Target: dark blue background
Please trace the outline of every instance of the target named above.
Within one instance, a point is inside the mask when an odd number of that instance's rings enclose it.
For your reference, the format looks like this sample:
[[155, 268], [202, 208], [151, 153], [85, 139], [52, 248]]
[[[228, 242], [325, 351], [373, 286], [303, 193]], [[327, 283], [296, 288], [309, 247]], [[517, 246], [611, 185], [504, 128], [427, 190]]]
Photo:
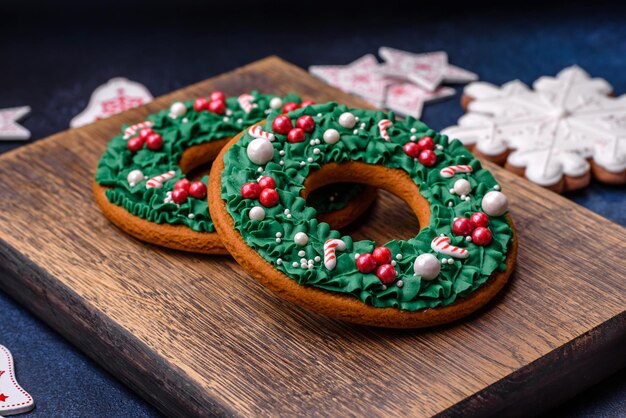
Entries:
[[[112, 77], [121, 76], [146, 84], [155, 97], [273, 53], [305, 68], [313, 64], [345, 64], [384, 45], [417, 52], [447, 50], [451, 62], [478, 73], [482, 79], [499, 84], [517, 78], [529, 83], [543, 74], [552, 74], [576, 62], [593, 75], [610, 80], [617, 96], [626, 92], [626, 14], [624, 8], [596, 1], [593, 6], [532, 2], [504, 8], [499, 3], [473, 2], [471, 8], [448, 1], [440, 5], [412, 5], [406, 1], [392, 7], [339, 6], [327, 0], [312, 5], [244, 1], [233, 5], [186, 1], [180, 2], [71, 2], [53, 3], [24, 2], [0, 5], [0, 108], [30, 104], [33, 113], [22, 124], [32, 131], [34, 141], [69, 127], [69, 120], [85, 107], [92, 90]], [[19, 380], [35, 398], [38, 407], [30, 416], [154, 416], [158, 413], [0, 291], [0, 342], [14, 352]], [[621, 372], [550, 414], [568, 416], [614, 416], [626, 413], [626, 371]], [[625, 188], [595, 184], [568, 197], [621, 225], [626, 225]], [[438, 130], [455, 122], [462, 113], [457, 98], [426, 106], [422, 119]], [[0, 152], [22, 145], [22, 143], [0, 143]]]

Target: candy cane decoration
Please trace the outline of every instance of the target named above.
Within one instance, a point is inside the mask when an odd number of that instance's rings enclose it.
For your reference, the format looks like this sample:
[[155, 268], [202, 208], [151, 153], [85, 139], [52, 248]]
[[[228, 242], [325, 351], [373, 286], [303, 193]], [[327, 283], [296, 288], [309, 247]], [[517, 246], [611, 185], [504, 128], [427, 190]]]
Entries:
[[460, 173], [471, 173], [473, 170], [471, 166], [467, 165], [455, 165], [453, 166], [447, 166], [440, 170], [440, 175], [445, 178], [450, 178], [454, 176], [455, 174]]
[[379, 133], [386, 141], [390, 141], [391, 139], [387, 131], [387, 129], [393, 125], [393, 122], [387, 119], [384, 119], [378, 122]]
[[435, 238], [431, 243], [431, 248], [436, 252], [456, 258], [464, 259], [469, 257], [469, 253], [467, 250], [450, 244], [451, 239], [444, 235]]
[[150, 128], [154, 125], [154, 121], [147, 121], [139, 123], [130, 126], [125, 129], [123, 138], [126, 140], [133, 136], [140, 130], [144, 128]]
[[256, 138], [264, 138], [269, 140], [270, 141], [274, 141], [275, 137], [273, 134], [265, 131], [258, 125], [253, 125], [255, 126], [250, 127], [248, 131], [250, 135]]
[[164, 182], [172, 178], [176, 175], [176, 172], [172, 170], [162, 174], [149, 179], [146, 183], [146, 187], [147, 189], [154, 188], [160, 189], [163, 185]]
[[239, 104], [243, 110], [247, 113], [251, 111], [253, 107], [252, 102], [255, 98], [251, 95], [247, 94], [242, 94], [237, 99]]
[[339, 239], [330, 239], [325, 242], [324, 247], [324, 266], [329, 270], [333, 270], [336, 266], [337, 261], [336, 258], [336, 250], [342, 251], [346, 249], [346, 245], [345, 242]]

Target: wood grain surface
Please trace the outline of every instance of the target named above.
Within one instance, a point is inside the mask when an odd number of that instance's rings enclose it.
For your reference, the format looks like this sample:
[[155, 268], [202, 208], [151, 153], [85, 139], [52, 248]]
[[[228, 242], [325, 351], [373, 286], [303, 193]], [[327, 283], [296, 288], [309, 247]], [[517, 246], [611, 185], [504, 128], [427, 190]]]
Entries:
[[[534, 414], [576, 393], [626, 364], [626, 266], [624, 259], [626, 231], [619, 226], [493, 165], [489, 165], [509, 196], [520, 243], [517, 267], [511, 282], [493, 304], [470, 318], [449, 326], [419, 331], [382, 330], [345, 324], [308, 312], [275, 297], [242, 271], [230, 257], [193, 255], [146, 245], [119, 231], [99, 213], [90, 188], [96, 163], [108, 140], [119, 131], [120, 123], [134, 123], [177, 100], [204, 95], [216, 87], [232, 95], [256, 88], [264, 92], [295, 92], [318, 101], [335, 100], [362, 107], [365, 103], [327, 86], [280, 59], [272, 57], [160, 98], [148, 105], [81, 128], [68, 131], [0, 156], [0, 283], [7, 292], [168, 416], [238, 415], [243, 416], [345, 415], [398, 416], [497, 416]], [[358, 238], [381, 240], [410, 237], [420, 228], [406, 204], [383, 192], [380, 199], [351, 232]]]

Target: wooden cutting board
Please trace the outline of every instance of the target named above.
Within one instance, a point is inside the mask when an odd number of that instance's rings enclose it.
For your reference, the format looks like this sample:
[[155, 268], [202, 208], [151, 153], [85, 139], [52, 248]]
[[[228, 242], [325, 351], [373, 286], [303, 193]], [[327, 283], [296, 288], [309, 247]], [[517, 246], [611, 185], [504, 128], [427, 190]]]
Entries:
[[[217, 88], [233, 95], [257, 88], [264, 92], [295, 92], [318, 101], [335, 100], [362, 107], [365, 103], [331, 88], [275, 56], [159, 98], [148, 105], [78, 129], [69, 130], [0, 156], [0, 287], [168, 416], [244, 415], [408, 415], [481, 416], [524, 415], [537, 412], [571, 396], [626, 364], [626, 230], [568, 200], [489, 164], [509, 196], [520, 244], [518, 265], [511, 282], [496, 302], [482, 312], [454, 325], [419, 331], [383, 330], [351, 325], [322, 317], [276, 298], [240, 269], [230, 257], [197, 256], [145, 245], [116, 229], [99, 213], [91, 193], [92, 174], [108, 140], [119, 131], [120, 123], [134, 123], [178, 100], [195, 98]], [[405, 203], [383, 192], [378, 202], [352, 234], [381, 241], [413, 236], [420, 227]]]

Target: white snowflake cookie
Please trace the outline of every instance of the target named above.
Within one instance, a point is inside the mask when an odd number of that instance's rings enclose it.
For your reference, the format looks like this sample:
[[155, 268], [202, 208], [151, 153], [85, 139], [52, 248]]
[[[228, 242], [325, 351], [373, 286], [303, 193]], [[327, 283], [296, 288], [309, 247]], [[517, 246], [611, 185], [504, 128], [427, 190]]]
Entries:
[[506, 162], [507, 167], [526, 176], [530, 180], [540, 185], [560, 192], [572, 190], [587, 186], [592, 171], [598, 180], [609, 183], [622, 184], [626, 182], [626, 96], [612, 97], [612, 87], [605, 80], [591, 77], [577, 65], [562, 70], [556, 77], [541, 77], [533, 83], [532, 89], [517, 79], [499, 87], [485, 82], [472, 83], [465, 87], [464, 94], [468, 113], [459, 119], [458, 124], [441, 131], [452, 139], [457, 138], [484, 158], [499, 162]]

